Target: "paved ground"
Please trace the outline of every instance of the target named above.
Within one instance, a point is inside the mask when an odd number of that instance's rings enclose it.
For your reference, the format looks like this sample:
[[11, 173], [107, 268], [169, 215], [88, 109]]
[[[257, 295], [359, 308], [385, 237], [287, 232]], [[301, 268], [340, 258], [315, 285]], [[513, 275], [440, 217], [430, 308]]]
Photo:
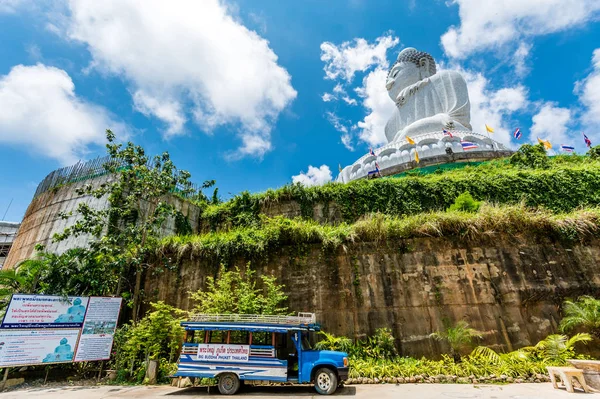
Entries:
[[[407, 398], [430, 399], [499, 399], [503, 398], [518, 399], [553, 399], [592, 395], [582, 393], [570, 394], [563, 390], [554, 390], [549, 382], [539, 384], [479, 385], [453, 384], [435, 384], [365, 385], [347, 386], [335, 393], [335, 397], [362, 399], [402, 399]], [[0, 399], [54, 398], [67, 399], [93, 399], [116, 398], [129, 399], [142, 398], [185, 399], [195, 397], [215, 396], [219, 395], [218, 390], [214, 389], [209, 393], [206, 388], [190, 388], [180, 389], [167, 386], [146, 387], [142, 386], [95, 386], [87, 387], [33, 388], [22, 390], [17, 390], [0, 394]], [[259, 397], [273, 399], [279, 398], [306, 397], [325, 398], [316, 394], [312, 387], [246, 387], [236, 396], [241, 397]]]

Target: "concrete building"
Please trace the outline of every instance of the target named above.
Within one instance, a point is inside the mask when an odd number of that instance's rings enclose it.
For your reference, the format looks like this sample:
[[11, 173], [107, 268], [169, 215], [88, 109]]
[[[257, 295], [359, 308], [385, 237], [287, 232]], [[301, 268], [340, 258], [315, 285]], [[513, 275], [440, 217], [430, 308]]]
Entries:
[[18, 229], [19, 229], [20, 223], [0, 221], [0, 269], [2, 268], [14, 241], [16, 237]]

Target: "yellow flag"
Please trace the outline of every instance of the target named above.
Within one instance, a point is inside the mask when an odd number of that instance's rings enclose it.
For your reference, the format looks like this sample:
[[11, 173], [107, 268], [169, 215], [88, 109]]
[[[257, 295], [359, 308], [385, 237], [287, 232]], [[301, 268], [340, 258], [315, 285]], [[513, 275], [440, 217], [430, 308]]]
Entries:
[[406, 136], [406, 139], [409, 144], [414, 145], [416, 144], [414, 140], [408, 136]]
[[485, 125], [487, 132], [492, 133], [494, 132], [494, 129], [486, 124]]
[[418, 163], [420, 162], [419, 158], [418, 153], [415, 148], [415, 162]]
[[543, 140], [538, 137], [537, 139], [540, 144], [543, 144], [544, 148], [547, 150], [552, 148], [552, 146], [550, 142], [546, 140]]

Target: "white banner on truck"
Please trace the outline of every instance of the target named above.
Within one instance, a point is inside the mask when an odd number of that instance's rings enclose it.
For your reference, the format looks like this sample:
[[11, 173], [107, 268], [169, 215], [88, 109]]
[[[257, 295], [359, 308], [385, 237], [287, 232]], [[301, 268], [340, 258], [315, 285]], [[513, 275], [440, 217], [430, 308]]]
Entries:
[[218, 344], [199, 344], [198, 347], [197, 360], [201, 361], [222, 362], [249, 362], [250, 345]]

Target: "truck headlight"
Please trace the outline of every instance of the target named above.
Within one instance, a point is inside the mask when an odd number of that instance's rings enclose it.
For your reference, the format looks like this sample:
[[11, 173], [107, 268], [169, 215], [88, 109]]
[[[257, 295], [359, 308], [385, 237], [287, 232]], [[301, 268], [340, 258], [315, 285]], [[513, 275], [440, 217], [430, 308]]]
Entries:
[[343, 363], [344, 367], [348, 367], [349, 361], [348, 363], [348, 358], [346, 357], [343, 358]]

